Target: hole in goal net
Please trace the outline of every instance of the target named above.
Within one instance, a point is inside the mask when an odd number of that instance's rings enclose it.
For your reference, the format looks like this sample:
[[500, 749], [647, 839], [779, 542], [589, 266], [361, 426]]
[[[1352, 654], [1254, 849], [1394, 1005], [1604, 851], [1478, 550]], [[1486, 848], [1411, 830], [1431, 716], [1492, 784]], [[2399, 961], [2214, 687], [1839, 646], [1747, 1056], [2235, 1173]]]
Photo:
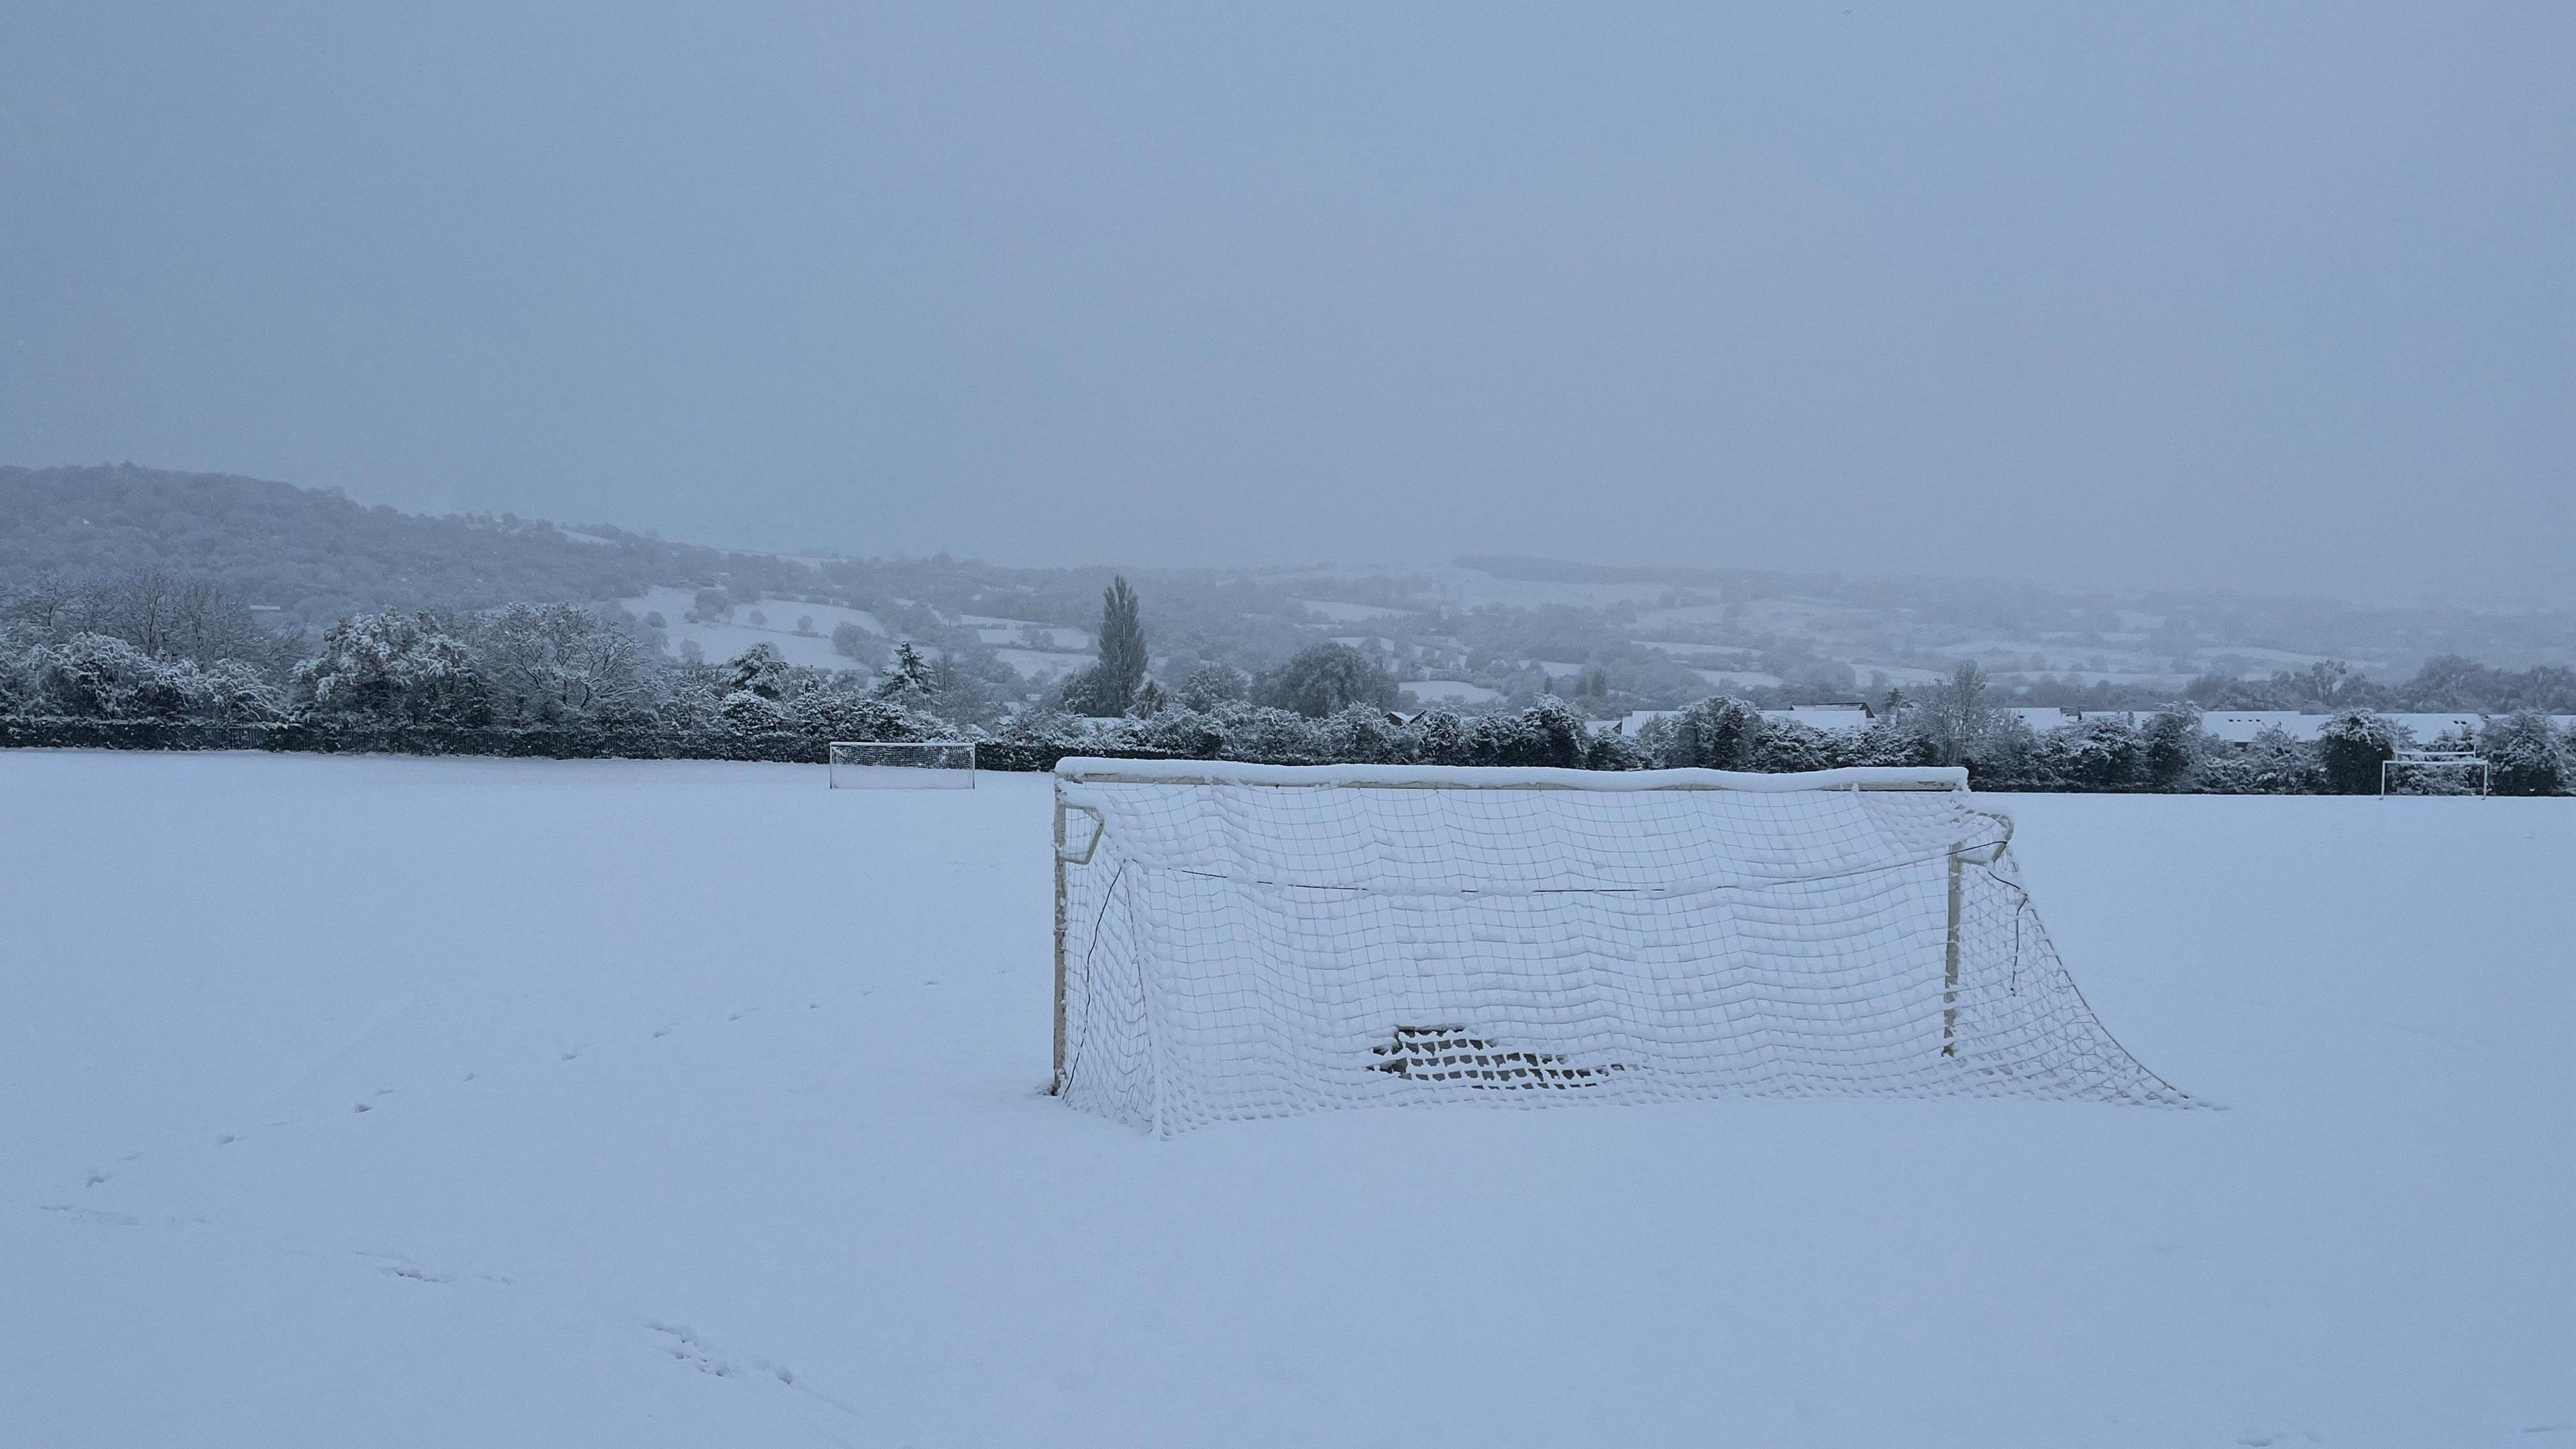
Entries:
[[1840, 770], [1805, 775], [1251, 765], [1072, 759], [1056, 769], [1056, 1090], [1069, 1104], [1168, 1136], [1215, 1122], [1362, 1106], [1466, 1102], [1510, 1106], [1762, 1096], [2011, 1096], [2193, 1106], [2110, 1037], [2060, 963], [2010, 859], [2007, 819], [1970, 807], [1961, 770]]
[[829, 788], [973, 788], [975, 783], [975, 748], [972, 742], [940, 741], [889, 743], [867, 742], [832, 742], [828, 749]]

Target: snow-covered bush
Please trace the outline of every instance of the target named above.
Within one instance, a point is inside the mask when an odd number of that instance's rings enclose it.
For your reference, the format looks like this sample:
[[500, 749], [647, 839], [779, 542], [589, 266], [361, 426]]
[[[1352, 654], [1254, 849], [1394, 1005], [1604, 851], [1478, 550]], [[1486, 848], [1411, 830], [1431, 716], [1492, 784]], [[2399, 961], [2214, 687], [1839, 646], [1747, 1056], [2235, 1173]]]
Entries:
[[1740, 699], [1717, 697], [1697, 702], [1668, 720], [1655, 720], [1649, 725], [1652, 754], [1660, 768], [1752, 769], [1767, 725], [1758, 708]]
[[2213, 751], [2202, 760], [2194, 772], [2194, 786], [2201, 793], [2238, 794], [2321, 794], [2326, 784], [2315, 747], [2297, 741], [2276, 727], [2265, 727], [2245, 747]]
[[1976, 789], [2007, 790], [2044, 788], [2037, 762], [2040, 748], [2038, 735], [2018, 713], [1996, 711], [1991, 721], [1973, 743], [1965, 762]]
[[284, 694], [268, 682], [253, 665], [237, 660], [221, 660], [210, 665], [198, 666], [200, 717], [227, 723], [273, 723], [284, 719], [287, 711]]
[[2152, 716], [2140, 732], [2142, 772], [2147, 788], [2164, 791], [2188, 789], [2190, 778], [2205, 750], [2207, 738], [2199, 711], [2187, 705], [2169, 707]]
[[722, 700], [718, 712], [723, 728], [734, 734], [762, 734], [779, 732], [789, 728], [790, 717], [786, 709], [769, 697], [744, 688], [731, 691]]
[[2334, 793], [2355, 794], [2376, 793], [2381, 787], [2381, 766], [2409, 743], [2403, 727], [2364, 707], [2338, 712], [2319, 729], [2318, 754], [2328, 789]]
[[2480, 740], [2493, 767], [2493, 787], [2496, 793], [2514, 795], [2555, 795], [2568, 793], [2576, 784], [2576, 760], [2571, 760], [2570, 742], [2555, 730], [2547, 716], [2536, 711], [2523, 711], [2487, 723]]
[[1795, 720], [1765, 722], [1746, 766], [1752, 770], [1769, 773], [1807, 771], [1834, 767], [1838, 754], [1832, 739], [1825, 732]]
[[1588, 743], [1584, 767], [1596, 770], [1638, 770], [1654, 768], [1653, 758], [1634, 739], [1614, 731], [1594, 731]]
[[1515, 714], [1498, 714], [1481, 717], [1467, 732], [1468, 763], [1481, 765], [1580, 768], [1586, 764], [1591, 730], [1588, 721], [1564, 701], [1549, 694], [1528, 709]]
[[2081, 791], [2119, 791], [2137, 787], [2145, 753], [2137, 730], [2124, 719], [2117, 716], [2084, 720], [2041, 733], [2033, 764], [2045, 787]]
[[33, 652], [34, 695], [43, 713], [78, 718], [103, 719], [175, 717], [183, 713], [158, 661], [125, 640], [101, 634], [83, 633]]
[[871, 697], [842, 688], [822, 687], [806, 689], [789, 701], [784, 711], [785, 726], [822, 741], [895, 742], [967, 738], [973, 734], [934, 716], [908, 708], [896, 700]]

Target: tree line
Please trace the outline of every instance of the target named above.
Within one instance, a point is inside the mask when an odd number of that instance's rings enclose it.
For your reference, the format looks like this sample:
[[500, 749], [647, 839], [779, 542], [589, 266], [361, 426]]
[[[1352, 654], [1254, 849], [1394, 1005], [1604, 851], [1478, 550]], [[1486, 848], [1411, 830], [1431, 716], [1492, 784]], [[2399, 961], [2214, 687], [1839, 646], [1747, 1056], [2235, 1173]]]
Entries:
[[1697, 768], [1775, 772], [1867, 765], [1964, 765], [1982, 790], [2351, 793], [2376, 791], [2381, 763], [2412, 743], [2479, 749], [2492, 763], [2500, 793], [2561, 794], [2576, 780], [2575, 740], [2534, 709], [2489, 718], [2471, 739], [2411, 741], [2399, 724], [2364, 704], [2337, 711], [2313, 741], [2271, 731], [2240, 747], [2211, 739], [2187, 700], [2143, 715], [2087, 718], [2042, 731], [1992, 703], [1977, 665], [1894, 701], [1863, 729], [1822, 730], [1729, 696], [1705, 699], [1632, 735], [1596, 724], [1559, 697], [1492, 711], [1401, 710], [1401, 685], [1370, 655], [1337, 643], [1311, 645], [1268, 671], [1202, 663], [1168, 686], [1153, 675], [1141, 601], [1123, 577], [1105, 590], [1095, 663], [1035, 705], [1000, 701], [980, 677], [909, 641], [891, 642], [880, 670], [793, 667], [766, 643], [725, 662], [666, 658], [654, 630], [622, 614], [559, 604], [514, 604], [477, 612], [385, 611], [340, 619], [309, 650], [222, 589], [147, 572], [96, 586], [37, 585], [0, 597], [0, 739], [13, 744], [254, 745], [286, 749], [392, 749], [412, 752], [820, 759], [831, 740], [978, 739], [993, 762], [1038, 767], [1079, 752], [1297, 763], [1540, 765], [1594, 769]]

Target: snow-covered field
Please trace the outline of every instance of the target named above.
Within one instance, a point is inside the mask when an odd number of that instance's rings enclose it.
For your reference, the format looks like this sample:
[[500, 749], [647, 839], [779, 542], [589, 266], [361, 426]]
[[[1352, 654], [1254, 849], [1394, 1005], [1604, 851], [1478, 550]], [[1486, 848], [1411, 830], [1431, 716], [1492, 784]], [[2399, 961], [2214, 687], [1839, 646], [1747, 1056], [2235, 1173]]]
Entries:
[[1403, 681], [1400, 688], [1426, 704], [1436, 703], [1475, 704], [1488, 702], [1499, 697], [1498, 691], [1466, 681], [1450, 680]]
[[1762, 1101], [1637, 1108], [1341, 1113], [1151, 1140], [1047, 1100], [1050, 906], [1045, 780], [987, 775], [975, 792], [826, 792], [819, 767], [7, 752], [0, 766], [0, 1443], [35, 1445], [2137, 1445], [2555, 1445], [2576, 1440], [2576, 801], [2010, 797], [2026, 874], [2067, 961], [2104, 1020], [2148, 1065], [2226, 1112], [2163, 1112], [2051, 1103]]
[[[687, 616], [696, 604], [694, 591], [664, 586], [652, 588], [643, 596], [619, 601], [619, 607], [639, 618], [653, 612], [662, 615], [669, 647], [676, 653], [684, 641], [695, 641], [708, 661], [731, 660], [756, 644], [766, 643], [779, 650], [788, 663], [830, 670], [866, 667], [835, 650], [829, 637], [842, 623], [854, 624], [871, 633], [887, 635], [887, 628], [871, 613], [841, 606], [775, 598], [735, 609], [732, 623], [694, 621]], [[801, 635], [795, 631], [799, 619], [811, 619], [813, 632]], [[757, 611], [767, 622], [756, 626], [749, 619]]]

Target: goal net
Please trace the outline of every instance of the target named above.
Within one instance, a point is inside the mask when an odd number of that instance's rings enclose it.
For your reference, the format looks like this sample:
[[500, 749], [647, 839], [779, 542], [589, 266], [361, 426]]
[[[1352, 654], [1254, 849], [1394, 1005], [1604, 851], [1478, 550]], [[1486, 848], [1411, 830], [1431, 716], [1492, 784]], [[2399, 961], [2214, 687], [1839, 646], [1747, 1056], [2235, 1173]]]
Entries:
[[972, 742], [939, 741], [931, 742], [832, 742], [828, 750], [829, 788], [973, 788], [975, 783], [975, 748]]
[[1056, 1090], [1069, 1104], [1168, 1136], [1213, 1122], [1370, 1105], [1453, 1102], [1506, 1106], [1744, 1096], [2024, 1096], [2191, 1106], [2108, 1035], [2058, 960], [2009, 859], [2007, 820], [1968, 807], [1962, 770], [1840, 770], [1801, 775], [1336, 766], [1290, 767], [1071, 758], [1057, 766]]

